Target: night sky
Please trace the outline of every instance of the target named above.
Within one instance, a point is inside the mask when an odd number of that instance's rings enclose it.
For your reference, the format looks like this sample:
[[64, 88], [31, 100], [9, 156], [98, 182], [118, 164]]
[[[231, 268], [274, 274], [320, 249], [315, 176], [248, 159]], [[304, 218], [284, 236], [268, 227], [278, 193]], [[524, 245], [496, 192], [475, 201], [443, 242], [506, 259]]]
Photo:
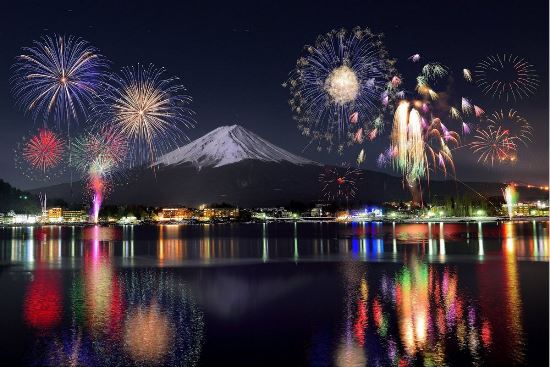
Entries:
[[[86, 39], [111, 61], [113, 71], [129, 65], [152, 63], [167, 68], [167, 74], [180, 77], [194, 100], [192, 107], [196, 113], [197, 128], [187, 133], [192, 140], [221, 125], [240, 124], [283, 148], [320, 162], [337, 164], [343, 161], [354, 162], [360, 148], [353, 148], [343, 155], [320, 153], [311, 148], [302, 152], [309, 140], [300, 135], [288, 104], [289, 91], [281, 86], [294, 66], [305, 44], [314, 43], [316, 36], [336, 28], [370, 27], [375, 33], [385, 33], [385, 44], [392, 58], [396, 58], [398, 70], [409, 67], [407, 58], [416, 53], [449, 66], [452, 70], [474, 69], [475, 64], [487, 55], [511, 53], [524, 57], [535, 66], [540, 77], [540, 84], [536, 95], [519, 102], [499, 102], [481, 94], [479, 88], [471, 97], [488, 112], [513, 108], [529, 120], [535, 130], [534, 138], [528, 149], [520, 148], [520, 160], [515, 166], [481, 166], [467, 149], [454, 153], [458, 179], [473, 181], [504, 181], [515, 180], [532, 183], [548, 183], [548, 1], [377, 1], [359, 1], [307, 2], [303, 1], [239, 2], [176, 1], [123, 2], [74, 1], [4, 1], [0, 7], [0, 39], [2, 46], [0, 57], [0, 177], [23, 189], [43, 185], [28, 180], [15, 168], [13, 152], [17, 141], [37, 125], [15, 106], [9, 83], [11, 65], [23, 46], [29, 46], [43, 35], [70, 34]], [[376, 156], [389, 143], [386, 136], [367, 147], [366, 168], [376, 169]]]

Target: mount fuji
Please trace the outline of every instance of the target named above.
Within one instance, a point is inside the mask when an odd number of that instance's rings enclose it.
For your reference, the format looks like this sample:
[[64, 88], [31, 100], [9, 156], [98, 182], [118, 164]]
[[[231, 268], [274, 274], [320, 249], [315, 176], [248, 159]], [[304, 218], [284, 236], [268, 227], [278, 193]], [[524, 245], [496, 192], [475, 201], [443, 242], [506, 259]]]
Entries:
[[[224, 202], [247, 207], [286, 205], [292, 200], [308, 203], [318, 201], [321, 197], [321, 185], [318, 178], [324, 167], [320, 164], [289, 152], [273, 144], [241, 126], [221, 126], [201, 137], [162, 156], [150, 167], [136, 168], [128, 172], [129, 180], [124, 186], [114, 187], [105, 204], [163, 206], [182, 205], [195, 207], [204, 203], [219, 203]], [[410, 194], [403, 186], [401, 178], [378, 172], [365, 170], [356, 200], [363, 202], [376, 202], [406, 200], [410, 199]], [[79, 205], [85, 200], [85, 190], [81, 182], [74, 182], [71, 187], [68, 183], [32, 190], [33, 193], [46, 193], [48, 198], [57, 198]], [[464, 187], [445, 181], [431, 181], [429, 196], [464, 193]], [[500, 195], [500, 185], [480, 183], [470, 183], [477, 191], [492, 195]]]
[[263, 162], [286, 162], [300, 166], [305, 165], [319, 165], [319, 163], [306, 159], [291, 153], [271, 143], [252, 132], [238, 125], [219, 127], [203, 136], [160, 157], [153, 166], [171, 166], [190, 163], [200, 169], [204, 167], [219, 167], [236, 163], [245, 160], [255, 160]]

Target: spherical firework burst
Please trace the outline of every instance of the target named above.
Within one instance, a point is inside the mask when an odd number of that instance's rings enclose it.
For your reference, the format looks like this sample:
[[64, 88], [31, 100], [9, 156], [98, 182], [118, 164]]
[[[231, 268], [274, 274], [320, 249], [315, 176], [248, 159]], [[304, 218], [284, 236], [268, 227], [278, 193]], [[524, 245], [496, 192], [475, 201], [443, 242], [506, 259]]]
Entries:
[[478, 162], [486, 164], [490, 163], [492, 165], [496, 162], [504, 163], [505, 162], [512, 162], [516, 160], [516, 145], [510, 136], [509, 131], [503, 129], [499, 126], [495, 127], [489, 126], [484, 129], [477, 129], [472, 142], [469, 145], [472, 150], [478, 157]]
[[354, 198], [357, 192], [357, 183], [362, 177], [362, 171], [350, 166], [341, 168], [331, 167], [326, 167], [319, 177], [319, 180], [322, 186], [322, 194], [325, 199], [332, 200], [345, 198], [347, 200]]
[[528, 97], [535, 93], [539, 85], [539, 80], [534, 66], [523, 58], [509, 54], [489, 56], [478, 63], [474, 71], [476, 84], [480, 87], [485, 94], [490, 95], [494, 98], [510, 100], [513, 99], [514, 101]]
[[362, 140], [363, 134], [367, 135], [373, 131], [380, 132], [383, 128], [383, 115], [387, 108], [391, 106], [390, 100], [401, 81], [394, 68], [394, 61], [389, 59], [380, 35], [373, 34], [368, 28], [363, 29], [358, 27], [351, 31], [343, 30], [334, 30], [318, 37], [314, 45], [305, 47], [303, 55], [298, 59], [296, 67], [291, 73], [289, 79], [284, 85], [289, 87], [291, 97], [289, 102], [301, 133], [317, 142], [320, 150], [322, 141], [328, 143], [329, 149], [336, 142], [342, 150], [344, 141], [350, 143]]
[[126, 137], [130, 148], [129, 154], [134, 165], [139, 165], [145, 163], [153, 164], [158, 156], [169, 149], [179, 145], [187, 137], [184, 133], [184, 128], [194, 127], [194, 123], [189, 105], [192, 98], [184, 94], [185, 88], [177, 82], [177, 78], [163, 78], [164, 69], [158, 69], [151, 65], [146, 68], [139, 65], [135, 68], [129, 67], [123, 69], [120, 75], [111, 77], [111, 85], [102, 99], [99, 116], [101, 120], [113, 127], [113, 129]]
[[492, 115], [487, 118], [488, 126], [492, 127], [493, 130], [500, 128], [508, 134], [509, 138], [515, 143], [521, 142], [525, 147], [530, 142], [533, 134], [533, 130], [528, 121], [520, 115], [517, 111], [510, 109], [506, 114], [502, 110], [494, 112]]
[[79, 38], [71, 36], [44, 36], [41, 41], [35, 41], [33, 47], [24, 48], [22, 55], [18, 56], [14, 66], [13, 89], [18, 105], [22, 107], [36, 119], [41, 116], [45, 122], [52, 116], [58, 124], [75, 120], [81, 115], [86, 116], [87, 108], [98, 93], [107, 64], [106, 60], [87, 42]]
[[61, 173], [63, 170], [62, 162], [64, 158], [65, 148], [65, 141], [50, 129], [39, 129], [37, 133], [28, 138], [24, 138], [16, 149], [15, 156], [16, 166], [21, 169], [24, 174], [31, 179], [38, 178], [42, 180], [46, 180]]

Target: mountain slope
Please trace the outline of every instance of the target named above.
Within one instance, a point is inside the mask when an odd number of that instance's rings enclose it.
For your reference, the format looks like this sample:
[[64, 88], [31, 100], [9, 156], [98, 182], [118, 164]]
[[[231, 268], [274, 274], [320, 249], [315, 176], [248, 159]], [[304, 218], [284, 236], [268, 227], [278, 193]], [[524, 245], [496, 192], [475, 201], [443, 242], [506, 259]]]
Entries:
[[220, 127], [184, 146], [180, 147], [175, 150], [160, 157], [155, 165], [160, 166], [181, 165], [179, 164], [190, 163], [198, 168], [211, 167], [219, 167], [239, 162], [247, 159], [256, 160], [264, 162], [286, 162], [298, 165], [306, 165], [310, 164], [317, 165], [318, 163], [311, 161], [291, 153], [271, 143], [248, 130], [238, 125]]
[[[154, 206], [182, 205], [197, 206], [203, 203], [226, 202], [246, 207], [259, 206], [284, 205], [293, 200], [305, 202], [318, 201], [321, 197], [321, 186], [318, 175], [325, 169], [322, 165], [293, 154], [272, 144], [240, 126], [235, 125], [218, 128], [196, 140], [163, 156], [156, 162], [154, 170], [150, 168], [137, 168], [128, 172], [129, 182], [122, 187], [115, 187], [107, 198], [106, 203], [117, 204], [142, 204]], [[362, 179], [358, 184], [358, 192], [354, 202], [376, 202], [410, 200], [410, 194], [404, 186], [401, 178], [384, 173], [364, 170]], [[501, 196], [502, 183], [461, 183], [453, 181], [434, 181], [429, 184], [423, 183], [424, 200], [468, 194], [479, 192], [486, 196]], [[72, 203], [83, 203], [85, 191], [80, 181], [71, 185], [64, 184], [33, 190], [34, 193], [43, 192], [50, 198], [60, 198]], [[529, 193], [522, 193], [521, 198], [528, 199]]]

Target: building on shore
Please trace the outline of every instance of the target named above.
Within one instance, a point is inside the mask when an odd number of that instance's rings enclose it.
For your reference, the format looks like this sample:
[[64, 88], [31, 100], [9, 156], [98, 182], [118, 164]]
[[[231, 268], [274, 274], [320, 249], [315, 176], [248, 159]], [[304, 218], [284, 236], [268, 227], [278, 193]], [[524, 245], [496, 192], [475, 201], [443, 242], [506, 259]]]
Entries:
[[61, 207], [55, 207], [47, 210], [47, 222], [52, 223], [58, 223], [62, 222], [63, 218], [63, 211]]
[[63, 210], [62, 213], [63, 222], [68, 223], [78, 223], [87, 222], [89, 218], [86, 212], [82, 210]]
[[206, 208], [202, 209], [201, 220], [231, 220], [236, 219], [239, 215], [239, 209], [237, 208], [227, 207], [229, 208]]
[[193, 209], [182, 207], [178, 208], [162, 208], [158, 216], [158, 220], [162, 222], [171, 221], [178, 221], [189, 220], [196, 216], [197, 213]]
[[39, 216], [32, 214], [17, 214], [13, 211], [9, 211], [9, 212], [5, 214], [0, 212], [0, 224], [6, 225], [29, 224], [34, 224], [38, 222], [40, 218]]
[[[539, 217], [549, 216], [549, 205], [548, 201], [541, 201], [539, 200], [534, 202], [520, 202], [513, 204], [512, 210], [513, 216], [521, 217], [534, 216], [541, 216]], [[504, 216], [508, 216], [508, 207], [506, 203], [502, 204], [501, 213]]]
[[253, 219], [260, 220], [286, 219], [294, 219], [298, 216], [294, 214], [288, 210], [283, 207], [267, 207], [265, 208], [256, 208], [252, 211], [251, 215]]

